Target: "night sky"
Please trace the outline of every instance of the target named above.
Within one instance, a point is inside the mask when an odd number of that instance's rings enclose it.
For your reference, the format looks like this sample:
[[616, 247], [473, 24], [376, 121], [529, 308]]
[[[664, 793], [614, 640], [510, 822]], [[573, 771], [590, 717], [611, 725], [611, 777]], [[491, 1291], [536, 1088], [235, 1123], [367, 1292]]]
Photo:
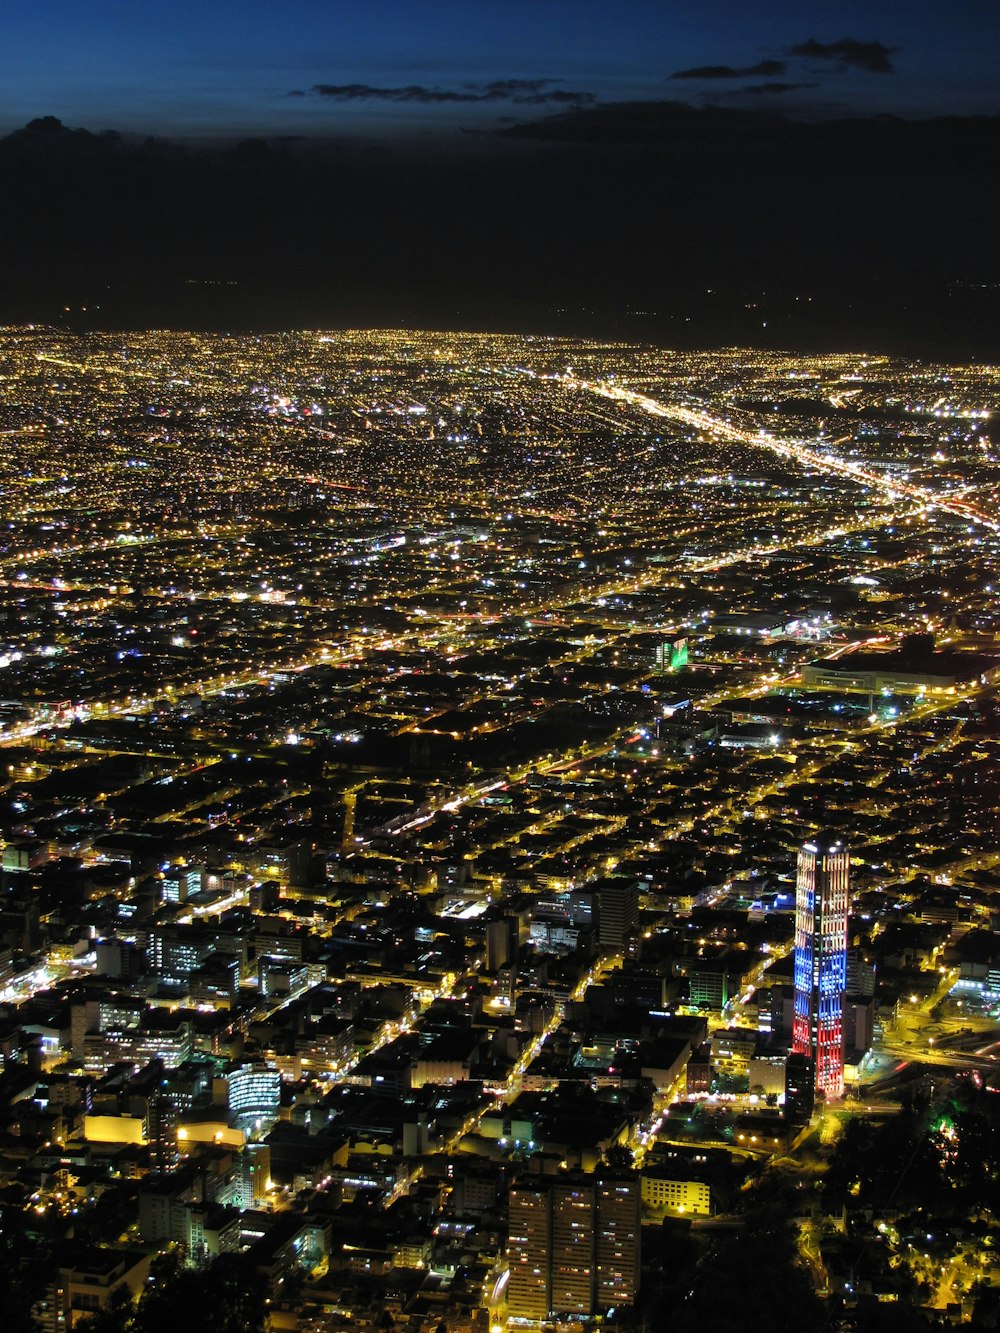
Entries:
[[1000, 9], [994, 2], [842, 4], [561, 0], [166, 0], [163, 4], [12, 0], [0, 21], [0, 187], [15, 206], [0, 219], [7, 265], [0, 317], [236, 326], [394, 322], [640, 336], [666, 341], [945, 343], [967, 354], [990, 354], [995, 331], [998, 92], [996, 56]]
[[[1000, 15], [993, 0], [822, 5], [780, 0], [764, 5], [731, 0], [372, 0], [168, 0], [160, 4], [14, 0], [5, 7], [0, 129], [12, 130], [35, 116], [55, 115], [68, 124], [173, 135], [386, 133], [400, 129], [495, 124], [505, 115], [526, 116], [557, 94], [576, 95], [580, 103], [671, 98], [739, 105], [780, 102], [799, 112], [826, 115], [885, 112], [913, 115], [997, 112], [996, 52]], [[676, 77], [700, 69], [704, 76]]]

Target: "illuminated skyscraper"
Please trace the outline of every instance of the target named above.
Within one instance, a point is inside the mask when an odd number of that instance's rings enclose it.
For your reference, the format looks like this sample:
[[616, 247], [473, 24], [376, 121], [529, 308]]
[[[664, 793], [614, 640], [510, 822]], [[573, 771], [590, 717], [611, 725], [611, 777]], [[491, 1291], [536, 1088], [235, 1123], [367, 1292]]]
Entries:
[[803, 845], [798, 855], [795, 930], [793, 1052], [811, 1058], [815, 1071], [816, 1091], [829, 1099], [843, 1096], [843, 1003], [846, 981], [849, 852], [840, 840], [826, 833]]

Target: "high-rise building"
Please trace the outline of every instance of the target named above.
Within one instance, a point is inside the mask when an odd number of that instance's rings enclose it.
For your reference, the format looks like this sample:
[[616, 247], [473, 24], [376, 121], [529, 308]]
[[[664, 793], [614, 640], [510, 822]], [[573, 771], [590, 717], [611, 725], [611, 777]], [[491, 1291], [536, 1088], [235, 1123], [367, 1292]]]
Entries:
[[688, 665], [689, 655], [689, 646], [687, 637], [679, 637], [672, 640], [664, 640], [656, 645], [655, 656], [655, 662], [658, 675], [679, 670]]
[[843, 1096], [843, 1005], [846, 983], [849, 854], [843, 843], [833, 835], [824, 834], [803, 845], [798, 854], [795, 928], [793, 1052], [813, 1060], [816, 1092], [830, 1099]]
[[784, 1114], [787, 1121], [795, 1125], [804, 1125], [808, 1123], [813, 1113], [815, 1098], [815, 1073], [812, 1060], [809, 1056], [795, 1053], [789, 1055], [786, 1062]]
[[858, 948], [848, 949], [846, 961], [846, 991], [848, 995], [863, 998], [871, 998], [875, 995], [876, 973], [874, 964], [867, 961]]
[[546, 1319], [552, 1314], [589, 1316], [635, 1302], [640, 1284], [641, 1182], [638, 1175], [625, 1173], [603, 1177], [570, 1177], [541, 1186], [515, 1185], [509, 1195], [508, 1253], [510, 1272], [506, 1298], [510, 1315], [520, 1319]]
[[552, 1188], [552, 1227], [550, 1303], [552, 1309], [560, 1314], [589, 1315], [594, 1312], [595, 1250], [595, 1209], [594, 1188], [592, 1184], [561, 1182]]
[[508, 1237], [509, 1279], [507, 1293], [508, 1310], [512, 1317], [528, 1319], [546, 1319], [550, 1308], [551, 1228], [552, 1199], [548, 1189], [516, 1186], [510, 1190]]
[[598, 937], [601, 950], [606, 953], [620, 954], [624, 952], [627, 936], [639, 925], [639, 886], [636, 880], [624, 876], [607, 878], [601, 881], [598, 891]]
[[246, 1145], [238, 1160], [233, 1186], [233, 1203], [243, 1209], [251, 1209], [257, 1207], [271, 1186], [270, 1173], [270, 1148], [266, 1143], [254, 1142]]
[[518, 923], [516, 918], [508, 916], [488, 923], [485, 932], [485, 954], [486, 970], [490, 976], [496, 976], [503, 967], [509, 964], [516, 958], [518, 946]]
[[641, 1179], [634, 1175], [602, 1179], [597, 1183], [596, 1305], [599, 1311], [635, 1304], [640, 1282]]
[[277, 1117], [281, 1098], [281, 1074], [262, 1065], [255, 1065], [247, 1063], [227, 1072], [220, 1078], [220, 1092], [225, 1096], [229, 1108], [241, 1119], [273, 1119]]

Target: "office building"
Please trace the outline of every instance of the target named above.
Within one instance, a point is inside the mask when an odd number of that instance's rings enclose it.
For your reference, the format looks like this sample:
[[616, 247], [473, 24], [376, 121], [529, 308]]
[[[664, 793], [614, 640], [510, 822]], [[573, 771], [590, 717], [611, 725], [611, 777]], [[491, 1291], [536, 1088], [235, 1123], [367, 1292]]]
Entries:
[[849, 854], [842, 841], [826, 833], [803, 845], [798, 854], [795, 931], [793, 1053], [808, 1056], [814, 1063], [816, 1093], [828, 1098], [840, 1098], [843, 1093], [843, 1005], [846, 983]]
[[846, 960], [846, 994], [861, 998], [871, 998], [875, 995], [876, 975], [875, 966], [866, 960], [858, 948], [848, 949]]
[[518, 923], [516, 918], [508, 916], [487, 924], [485, 934], [485, 960], [487, 973], [492, 976], [496, 976], [502, 968], [512, 963], [516, 958], [518, 946]]
[[641, 1189], [641, 1201], [649, 1209], [659, 1212], [667, 1212], [682, 1215], [710, 1215], [710, 1186], [701, 1180], [679, 1179], [673, 1174], [665, 1174], [654, 1167], [643, 1171]]
[[239, 1122], [245, 1117], [247, 1121], [277, 1118], [281, 1094], [281, 1077], [278, 1072], [263, 1065], [246, 1064], [227, 1072], [218, 1080], [222, 1097]]
[[598, 934], [600, 947], [603, 953], [620, 954], [624, 952], [627, 938], [639, 925], [639, 887], [637, 881], [625, 877], [605, 879], [600, 883], [598, 894]]

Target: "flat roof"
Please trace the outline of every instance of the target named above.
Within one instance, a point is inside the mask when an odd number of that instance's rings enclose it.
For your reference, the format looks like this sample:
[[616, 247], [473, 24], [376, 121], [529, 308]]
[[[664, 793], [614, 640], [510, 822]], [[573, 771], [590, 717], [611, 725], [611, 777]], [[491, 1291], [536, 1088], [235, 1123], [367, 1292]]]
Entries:
[[815, 668], [847, 674], [854, 674], [860, 671], [891, 671], [902, 675], [975, 676], [996, 666], [999, 660], [995, 657], [981, 653], [943, 650], [930, 653], [915, 654], [897, 650], [884, 652], [865, 652], [851, 653], [839, 658], [813, 659], [808, 665]]

